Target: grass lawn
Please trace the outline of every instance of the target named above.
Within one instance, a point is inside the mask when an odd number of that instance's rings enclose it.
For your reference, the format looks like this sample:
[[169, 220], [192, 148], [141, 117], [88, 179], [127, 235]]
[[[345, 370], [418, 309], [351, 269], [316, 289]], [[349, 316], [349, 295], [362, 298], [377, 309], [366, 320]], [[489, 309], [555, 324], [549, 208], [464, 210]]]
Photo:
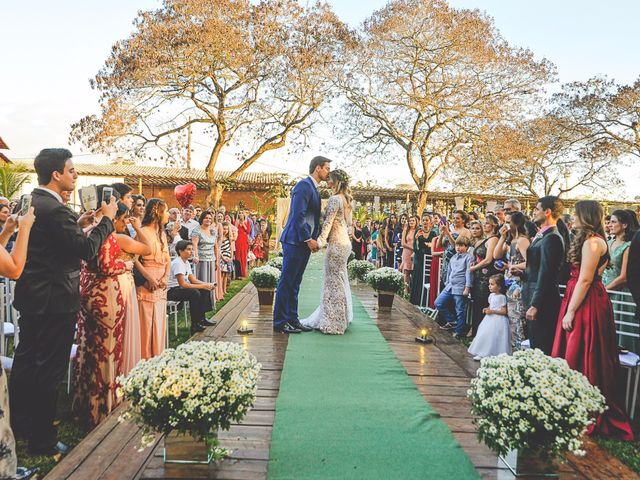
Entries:
[[[58, 403], [58, 439], [70, 446], [75, 446], [89, 433], [73, 417], [71, 410], [71, 404], [72, 398], [66, 393], [66, 383], [61, 390]], [[19, 440], [17, 446], [18, 465], [31, 468], [40, 467], [39, 478], [43, 478], [56, 464], [58, 459], [48, 456], [27, 456], [27, 440]], [[190, 326], [185, 326], [184, 311], [181, 307], [178, 314], [178, 336], [174, 336], [173, 317], [169, 317], [170, 341], [170, 347], [174, 347], [190, 339]], [[216, 306], [218, 311], [222, 307], [249, 282], [248, 278], [230, 282], [227, 294]], [[212, 316], [213, 312], [208, 315]]]
[[611, 453], [637, 473], [640, 474], [640, 440], [636, 440], [635, 442], [625, 442], [611, 439], [597, 438], [597, 443], [603, 448]]

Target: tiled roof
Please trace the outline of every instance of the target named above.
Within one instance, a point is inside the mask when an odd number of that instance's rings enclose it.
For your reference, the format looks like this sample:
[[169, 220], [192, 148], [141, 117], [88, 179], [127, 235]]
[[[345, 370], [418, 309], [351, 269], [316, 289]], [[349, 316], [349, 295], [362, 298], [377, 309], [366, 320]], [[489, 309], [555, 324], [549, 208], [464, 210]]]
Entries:
[[5, 155], [1, 152], [0, 153], [0, 161], [6, 163], [12, 163], [10, 159]]
[[0, 136], [0, 149], [9, 149], [9, 148], [2, 138]]
[[[205, 169], [186, 169], [127, 164], [87, 164], [75, 163], [75, 168], [79, 175], [122, 177], [131, 183], [137, 183], [140, 179], [147, 184], [158, 186], [174, 186], [180, 183], [192, 182], [201, 188], [208, 188], [208, 182]], [[289, 180], [288, 175], [277, 173], [253, 172], [244, 172], [234, 181], [241, 185], [254, 186], [258, 185], [267, 186], [278, 185]], [[214, 173], [217, 181], [222, 181], [233, 172], [227, 171], [219, 171]], [[33, 163], [25, 161], [22, 165], [29, 171], [33, 171]]]

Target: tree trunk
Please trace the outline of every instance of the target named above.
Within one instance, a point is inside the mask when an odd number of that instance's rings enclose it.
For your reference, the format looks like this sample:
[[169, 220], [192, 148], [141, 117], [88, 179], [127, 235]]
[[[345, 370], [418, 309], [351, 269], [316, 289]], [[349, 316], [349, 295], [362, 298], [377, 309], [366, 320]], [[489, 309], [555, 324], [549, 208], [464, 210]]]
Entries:
[[216, 209], [220, 207], [221, 198], [224, 191], [224, 185], [214, 181], [212, 185], [210, 182], [210, 192], [206, 199], [208, 206]]
[[424, 210], [426, 207], [428, 193], [425, 188], [425, 190], [420, 191], [417, 202], [416, 210], [415, 214], [419, 217], [421, 218]]

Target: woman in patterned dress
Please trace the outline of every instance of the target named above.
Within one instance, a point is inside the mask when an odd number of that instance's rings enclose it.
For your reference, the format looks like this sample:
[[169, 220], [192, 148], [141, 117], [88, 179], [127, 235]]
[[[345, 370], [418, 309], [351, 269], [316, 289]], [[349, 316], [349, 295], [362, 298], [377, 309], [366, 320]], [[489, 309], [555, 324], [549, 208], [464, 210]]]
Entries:
[[[223, 237], [223, 230], [224, 214], [219, 211], [214, 214], [214, 222], [213, 224], [217, 230], [216, 256], [217, 260], [221, 258], [221, 249]], [[215, 295], [218, 300], [222, 300], [226, 293], [226, 289], [223, 285], [222, 276], [222, 272], [220, 266], [220, 262], [218, 262], [215, 271], [215, 291]]]
[[[89, 262], [84, 262], [81, 270], [80, 285], [81, 306], [78, 313], [77, 332], [78, 350], [74, 366], [74, 381], [75, 389], [72, 406], [73, 411], [90, 427], [95, 427], [120, 403], [116, 393], [117, 384], [116, 379], [122, 372], [122, 346], [124, 331], [125, 306], [118, 276], [133, 269], [133, 262], [120, 260], [120, 252], [115, 233], [111, 233], [103, 244], [96, 258]], [[98, 187], [98, 197], [101, 198], [103, 185]], [[98, 212], [96, 220], [100, 217]]]
[[299, 322], [305, 325], [327, 334], [343, 335], [353, 318], [352, 302], [347, 270], [347, 262], [352, 250], [350, 234], [352, 227], [352, 211], [349, 184], [349, 178], [343, 170], [333, 170], [329, 175], [329, 187], [333, 189], [334, 195], [329, 198], [322, 229], [317, 241], [320, 248], [327, 245], [327, 251], [325, 256], [322, 295], [320, 304], [311, 316]]
[[171, 263], [164, 226], [168, 221], [167, 204], [162, 199], [152, 198], [146, 204], [144, 217], [142, 221], [142, 230], [148, 239], [151, 253], [142, 257], [142, 262], [137, 261], [136, 266], [146, 281], [144, 285], [137, 287], [137, 294], [139, 306], [141, 337], [141, 355], [145, 360], [158, 355], [163, 352], [166, 346], [166, 330], [167, 314], [166, 310], [167, 296], [167, 285]]
[[527, 338], [525, 312], [522, 296], [522, 274], [526, 266], [526, 253], [531, 243], [527, 233], [524, 215], [520, 212], [514, 212], [505, 216], [505, 223], [500, 230], [500, 237], [494, 251], [494, 259], [502, 259], [507, 257], [508, 263], [504, 261], [505, 283], [509, 282], [507, 293], [507, 313], [510, 321], [512, 349], [516, 350], [520, 349], [520, 344]]
[[[202, 282], [207, 283], [216, 284], [216, 276], [218, 241], [218, 230], [217, 225], [213, 226], [213, 214], [209, 211], [204, 211], [199, 218], [199, 226], [195, 227], [191, 235], [191, 240], [193, 244], [193, 262], [195, 266], [195, 277]], [[211, 292], [211, 304], [215, 306], [216, 298], [216, 293], [215, 288]]]
[[[137, 364], [141, 358], [140, 315], [136, 289], [133, 274], [130, 270], [119, 275], [120, 286], [125, 307], [124, 330], [122, 349], [122, 375], [127, 375]], [[134, 262], [138, 255], [147, 255], [151, 252], [146, 235], [141, 229], [141, 221], [136, 217], [129, 217], [129, 209], [123, 208], [120, 203], [114, 222], [117, 243], [120, 248], [119, 260]], [[130, 237], [128, 231], [129, 227], [134, 230], [136, 240]]]
[[[14, 435], [10, 425], [9, 398], [7, 379], [4, 369], [0, 367], [0, 478], [30, 478], [36, 471], [18, 468]], [[0, 244], [0, 276], [15, 279], [19, 278], [24, 268], [26, 261], [28, 241], [35, 218], [32, 206], [28, 213], [19, 219], [19, 228], [12, 252], [10, 253]]]

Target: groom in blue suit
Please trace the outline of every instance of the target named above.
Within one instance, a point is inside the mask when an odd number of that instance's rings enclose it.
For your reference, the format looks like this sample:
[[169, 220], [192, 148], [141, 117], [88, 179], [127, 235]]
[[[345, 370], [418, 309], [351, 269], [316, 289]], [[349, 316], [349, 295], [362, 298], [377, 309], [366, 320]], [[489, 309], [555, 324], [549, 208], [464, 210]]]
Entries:
[[284, 333], [297, 333], [312, 330], [300, 323], [298, 317], [298, 295], [301, 281], [311, 253], [319, 250], [316, 241], [320, 231], [320, 218], [321, 202], [318, 186], [321, 181], [326, 181], [329, 175], [331, 160], [321, 156], [317, 156], [312, 159], [309, 168], [309, 177], [297, 183], [292, 191], [290, 212], [287, 223], [280, 238], [283, 248], [283, 263], [281, 277], [277, 288], [274, 309], [274, 331]]

